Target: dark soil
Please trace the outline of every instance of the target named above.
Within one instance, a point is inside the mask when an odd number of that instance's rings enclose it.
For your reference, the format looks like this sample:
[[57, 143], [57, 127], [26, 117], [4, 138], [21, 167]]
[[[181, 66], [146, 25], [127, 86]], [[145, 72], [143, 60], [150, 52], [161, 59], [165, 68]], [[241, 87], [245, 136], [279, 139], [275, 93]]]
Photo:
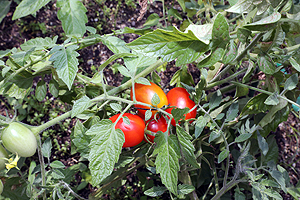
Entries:
[[[13, 2], [10, 11], [0, 24], [0, 50], [11, 49], [15, 47], [19, 48], [22, 43], [27, 40], [38, 37], [53, 37], [57, 34], [61, 40], [65, 39], [60, 21], [56, 17], [57, 7], [51, 2], [44, 8], [37, 12], [36, 17], [32, 16], [28, 16], [12, 22], [12, 15], [17, 5]], [[137, 21], [140, 11], [139, 5], [134, 8], [127, 5], [123, 2], [118, 11], [115, 15], [110, 12], [105, 12], [103, 4], [99, 4], [95, 1], [85, 0], [88, 11], [87, 13], [89, 21], [87, 25], [94, 27], [98, 27], [98, 34], [108, 34], [115, 30], [126, 27], [141, 28], [149, 15], [154, 12], [162, 16], [162, 6], [160, 2], [153, 3], [140, 21]], [[287, 122], [280, 124], [275, 133], [276, 138], [279, 148], [279, 160], [281, 164], [286, 166], [293, 184], [297, 184], [300, 178], [300, 158], [299, 154], [300, 130], [299, 120], [291, 113]], [[92, 73], [91, 66], [99, 66], [109, 58], [113, 54], [102, 42], [83, 49], [79, 51], [80, 55], [80, 70], [88, 74]], [[179, 69], [173, 65], [175, 63], [170, 63], [165, 72], [158, 72], [162, 80], [161, 86], [168, 91], [170, 81], [175, 72]], [[69, 154], [64, 154], [58, 151], [56, 155], [52, 156], [59, 158], [65, 165], [70, 166], [77, 162], [79, 158], [75, 153], [71, 158]], [[110, 84], [115, 86], [121, 84], [122, 76], [116, 76], [110, 68], [105, 68], [105, 75]], [[67, 141], [70, 141], [70, 131], [61, 132], [61, 137], [56, 138], [59, 144], [63, 144]], [[194, 65], [189, 65], [189, 69], [196, 83], [199, 81], [199, 71]], [[106, 7], [111, 9], [116, 8], [118, 1], [110, 0], [112, 1], [105, 0]], [[129, 42], [138, 37], [132, 34], [125, 34], [122, 39]], [[93, 187], [89, 187], [79, 195], [87, 197], [88, 193], [93, 191]], [[59, 125], [52, 127], [58, 131], [61, 131]], [[5, 106], [2, 102], [1, 108], [2, 112]], [[70, 128], [74, 125], [74, 121], [71, 121]], [[67, 152], [70, 152], [70, 144], [67, 148]], [[290, 199], [290, 196], [285, 196], [285, 199]]]

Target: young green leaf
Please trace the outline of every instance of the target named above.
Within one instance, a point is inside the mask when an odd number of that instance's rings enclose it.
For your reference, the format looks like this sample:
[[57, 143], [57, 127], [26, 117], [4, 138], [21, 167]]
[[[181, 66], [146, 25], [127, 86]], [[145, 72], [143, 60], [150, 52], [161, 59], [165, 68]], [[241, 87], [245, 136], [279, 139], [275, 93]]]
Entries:
[[264, 156], [265, 155], [268, 153], [269, 149], [268, 143], [266, 142], [265, 138], [263, 138], [260, 134], [258, 130], [257, 131], [257, 138], [259, 147], [261, 150]]
[[90, 106], [90, 98], [86, 96], [84, 96], [74, 102], [74, 105], [73, 105], [71, 117], [73, 117], [81, 113], [85, 110]]
[[144, 194], [148, 196], [155, 197], [161, 196], [166, 190], [167, 192], [167, 188], [165, 187], [157, 186], [155, 186], [145, 191]]
[[177, 122], [182, 119], [184, 118], [184, 114], [188, 113], [189, 111], [189, 107], [188, 109], [187, 107], [182, 109], [178, 108], [173, 108], [171, 112], [171, 113], [173, 116], [175, 121]]
[[62, 47], [52, 55], [49, 61], [54, 61], [54, 67], [57, 73], [59, 78], [68, 86], [69, 90], [71, 89], [72, 85], [77, 73], [78, 69], [78, 60], [77, 58], [80, 54], [75, 51], [78, 47], [76, 46], [69, 46], [68, 48]]
[[49, 0], [38, 0], [34, 1], [30, 0], [23, 0], [17, 7], [14, 13], [12, 20], [15, 20], [20, 18], [31, 14], [35, 14], [37, 11], [51, 1]]
[[271, 15], [261, 19], [262, 20], [256, 21], [256, 22], [244, 25], [244, 27], [250, 30], [255, 31], [265, 31], [270, 30], [276, 27], [277, 26], [277, 22], [281, 19], [281, 14], [278, 12], [273, 12]]
[[209, 116], [207, 115], [203, 115], [205, 116], [199, 116], [196, 122], [195, 129], [195, 138], [198, 138], [201, 134], [204, 128], [210, 120]]
[[267, 98], [264, 102], [265, 104], [270, 105], [278, 105], [279, 103], [279, 101], [277, 97], [278, 96], [278, 92], [277, 91], [275, 92]]
[[184, 33], [178, 30], [174, 26], [173, 31], [169, 31], [158, 29], [154, 31], [140, 37], [127, 45], [127, 46], [135, 51], [140, 54], [150, 57], [161, 57], [162, 61], [168, 62], [177, 59], [176, 66], [179, 66], [184, 64], [193, 62], [208, 49], [208, 45], [199, 40], [192, 32]]
[[176, 126], [176, 132], [178, 136], [179, 144], [180, 142], [181, 151], [186, 161], [194, 167], [196, 168], [200, 168], [200, 167], [196, 159], [194, 152], [195, 152], [195, 148], [191, 141], [192, 137], [181, 127], [180, 126]]
[[280, 172], [276, 170], [272, 170], [270, 173], [270, 174], [276, 181], [276, 182], [280, 184], [281, 188], [285, 193], [287, 192], [286, 187], [285, 180], [281, 172]]
[[243, 142], [250, 138], [252, 135], [251, 133], [246, 133], [239, 135], [236, 139], [235, 137], [235, 142]]
[[87, 129], [86, 129], [82, 123], [78, 120], [75, 125], [74, 129], [71, 135], [72, 141], [76, 147], [77, 152], [79, 152], [82, 157], [87, 159], [90, 151], [89, 145], [91, 138], [90, 136], [86, 134]]
[[276, 68], [274, 63], [272, 59], [269, 56], [261, 54], [260, 56], [259, 54], [258, 60], [257, 62], [260, 70], [266, 74], [270, 74], [271, 75], [275, 73], [276, 72]]
[[12, 1], [7, 0], [3, 0], [0, 5], [0, 24], [1, 22], [5, 16], [6, 16], [9, 11], [10, 7], [10, 5]]
[[228, 110], [226, 116], [226, 120], [224, 121], [228, 121], [226, 122], [234, 120], [238, 115], [239, 104], [236, 102], [235, 102], [231, 104]]
[[210, 133], [209, 142], [210, 143], [216, 139], [222, 136], [221, 135], [220, 133], [216, 131], [213, 131]]
[[147, 79], [143, 77], [139, 77], [139, 78], [135, 80], [135, 82], [140, 84], [147, 85], [151, 85], [150, 81]]
[[53, 168], [61, 168], [61, 169], [65, 168], [65, 165], [60, 161], [56, 160], [52, 162], [51, 161], [50, 166]]
[[284, 90], [293, 90], [295, 87], [296, 89], [296, 87], [298, 83], [298, 74], [296, 74], [298, 73], [294, 74], [287, 79], [284, 85]]
[[215, 93], [214, 93], [209, 102], [209, 106], [210, 110], [214, 109], [215, 108], [220, 105], [220, 104], [222, 100], [222, 95], [220, 91], [219, 90]]
[[122, 106], [120, 104], [116, 103], [111, 103], [110, 106], [114, 111], [119, 112], [122, 110]]
[[234, 195], [234, 199], [237, 200], [246, 200], [246, 196], [242, 193], [238, 187], [233, 191], [235, 191]]
[[229, 30], [229, 26], [227, 21], [225, 17], [220, 13], [218, 13], [214, 21], [212, 31], [212, 46], [215, 47], [219, 47], [223, 49], [225, 49], [226, 45], [229, 43], [230, 39]]
[[83, 35], [86, 31], [86, 27], [85, 25], [88, 21], [86, 14], [87, 10], [83, 4], [80, 0], [58, 0], [56, 4], [60, 9], [58, 10], [57, 15], [58, 19], [62, 22], [62, 25], [63, 29], [67, 36], [71, 37], [74, 36], [79, 38], [83, 36]]
[[270, 188], [268, 188], [262, 192], [264, 192], [264, 193], [270, 197], [272, 197], [274, 199], [279, 200], [283, 200], [282, 196], [276, 191]]
[[98, 134], [95, 135], [92, 139], [89, 145], [90, 149], [89, 158], [90, 163], [89, 164], [89, 169], [91, 170], [92, 184], [94, 187], [102, 182], [105, 178], [111, 174], [114, 168], [115, 164], [118, 160], [122, 149], [122, 146], [125, 141], [124, 133], [119, 129], [115, 129], [111, 120], [104, 119], [97, 125], [102, 127], [102, 129], [98, 130]]
[[177, 195], [177, 188], [178, 176], [179, 166], [180, 150], [177, 138], [175, 135], [170, 135], [169, 137], [167, 132], [163, 133], [161, 133], [156, 136], [154, 140], [157, 144], [157, 145], [154, 150], [153, 154], [157, 156], [155, 161], [156, 169], [157, 173], [160, 173], [161, 178], [162, 182], [172, 193]]
[[33, 48], [35, 48], [35, 50], [42, 50], [52, 48], [56, 45], [57, 40], [58, 36], [56, 36], [52, 39], [48, 37], [44, 38], [36, 38], [29, 40], [24, 43], [20, 45], [22, 49], [22, 50], [27, 51]]
[[218, 156], [218, 163], [220, 163], [225, 159], [228, 157], [229, 153], [230, 152], [226, 149], [224, 149]]
[[145, 27], [149, 26], [148, 27], [157, 25], [159, 23], [159, 19], [160, 19], [157, 13], [154, 13], [149, 16], [148, 17], [146, 21], [143, 26]]
[[49, 86], [49, 89], [50, 93], [54, 96], [52, 97], [56, 97], [54, 98], [58, 97], [59, 93], [59, 84], [53, 79], [51, 79], [48, 86]]
[[50, 159], [52, 146], [51, 139], [49, 136], [44, 142], [42, 145], [41, 151], [42, 151], [43, 156], [47, 158], [48, 159]]
[[38, 101], [40, 101], [40, 102], [44, 100], [46, 96], [47, 92], [47, 88], [46, 84], [44, 80], [42, 80], [38, 82], [35, 92], [35, 95]]
[[195, 189], [195, 187], [193, 185], [181, 184], [179, 185], [178, 186], [178, 197], [180, 198], [184, 198], [184, 196], [194, 191]]
[[289, 60], [289, 61], [293, 68], [297, 70], [299, 73], [300, 71], [300, 64], [298, 63], [297, 62], [292, 56]]
[[160, 99], [158, 95], [156, 94], [158, 93], [154, 93], [154, 94], [151, 100], [151, 104], [154, 106], [156, 106], [160, 103]]

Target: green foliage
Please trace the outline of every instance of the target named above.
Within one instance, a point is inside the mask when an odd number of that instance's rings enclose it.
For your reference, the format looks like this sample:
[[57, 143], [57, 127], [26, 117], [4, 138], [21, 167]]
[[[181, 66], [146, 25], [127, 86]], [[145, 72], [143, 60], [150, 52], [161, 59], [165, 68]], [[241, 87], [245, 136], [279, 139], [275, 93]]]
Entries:
[[[280, 192], [287, 193], [299, 199], [299, 187], [291, 185], [287, 170], [278, 161], [279, 149], [273, 133], [280, 123], [287, 120], [292, 104], [294, 109], [300, 106], [296, 100], [299, 94], [300, 46], [299, 5], [292, 1], [270, 1], [230, 0], [229, 5], [223, 1], [200, 1], [184, 0], [177, 1], [183, 11], [168, 7], [162, 0], [163, 18], [156, 13], [149, 16], [141, 29], [126, 27], [122, 30], [113, 30], [112, 34], [99, 35], [94, 27], [88, 27], [87, 5], [78, 0], [59, 1], [55, 4], [58, 9], [57, 16], [61, 23], [66, 38], [39, 37], [24, 42], [17, 48], [0, 51], [0, 93], [10, 113], [15, 113], [15, 119], [0, 115], [3, 128], [12, 120], [23, 121], [35, 126], [27, 126], [36, 135], [42, 132], [37, 157], [28, 158], [30, 162], [20, 159], [16, 168], [0, 171], [1, 179], [5, 179], [3, 196], [12, 199], [32, 199], [37, 198], [68, 199], [81, 198], [76, 193], [90, 184], [98, 190], [90, 195], [90, 199], [100, 199], [103, 194], [108, 194], [113, 198], [131, 199], [135, 188], [144, 195], [139, 199], [147, 199], [147, 196], [157, 199], [169, 196], [173, 199], [221, 199], [230, 189], [235, 199], [282, 199]], [[159, 75], [168, 69], [173, 62], [178, 70], [173, 75], [167, 86], [181, 86], [187, 89], [192, 100], [196, 102], [197, 115], [195, 121], [184, 121], [172, 128], [171, 118], [177, 122], [191, 110], [174, 108], [170, 114], [165, 111], [168, 105], [159, 109], [153, 120], [163, 116], [167, 121], [167, 132], [157, 132], [153, 144], [144, 142], [134, 147], [121, 149], [125, 139], [123, 132], [108, 119], [116, 113], [135, 112], [128, 90], [136, 83], [148, 84], [152, 81], [159, 84], [162, 79]], [[93, 66], [91, 74], [83, 74], [79, 60], [80, 50], [100, 42], [115, 54], [98, 66]], [[13, 20], [34, 14], [50, 1], [46, 0], [33, 1], [23, 0], [18, 5], [13, 15]], [[129, 0], [124, 1], [117, 0], [115, 8], [108, 8], [105, 1], [99, 0], [104, 16], [101, 23], [112, 16], [116, 16], [123, 3], [130, 8], [136, 8], [135, 1]], [[120, 74], [124, 77], [121, 84], [116, 87], [109, 85], [105, 73], [106, 68], [112, 68], [115, 74]], [[65, 156], [75, 155], [79, 157], [75, 164], [67, 167], [59, 158], [53, 156], [53, 152]], [[60, 124], [61, 129], [71, 134], [71, 141], [64, 141], [61, 145], [60, 134], [54, 129], [46, 129], [56, 124]], [[5, 18], [12, 1], [3, 1], [0, 7], [0, 22]], [[141, 36], [127, 44], [120, 36], [128, 33]], [[158, 105], [162, 99], [155, 93], [151, 101], [152, 105]], [[201, 74], [197, 77], [188, 70], [193, 65]], [[135, 172], [134, 183], [128, 183], [127, 176], [134, 176]], [[152, 113], [148, 110], [144, 119], [150, 120]], [[81, 183], [76, 182], [75, 173], [81, 176]], [[138, 105], [147, 106], [142, 102], [133, 102]], [[125, 116], [124, 121], [129, 126], [129, 120]], [[175, 27], [173, 22], [178, 22], [181, 26]], [[72, 130], [68, 129], [71, 122], [74, 126]], [[98, 28], [106, 24], [96, 24]], [[123, 184], [128, 189], [120, 189]], [[72, 152], [68, 152], [70, 145]]]

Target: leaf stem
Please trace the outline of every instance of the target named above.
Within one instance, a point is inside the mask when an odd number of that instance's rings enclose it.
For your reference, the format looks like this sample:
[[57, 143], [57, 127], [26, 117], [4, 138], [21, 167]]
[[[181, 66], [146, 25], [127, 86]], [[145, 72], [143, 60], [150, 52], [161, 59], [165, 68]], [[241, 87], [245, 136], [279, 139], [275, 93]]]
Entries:
[[[244, 87], [246, 87], [253, 90], [266, 94], [271, 95], [274, 93], [267, 91], [254, 87], [241, 83], [233, 81], [229, 82], [232, 83], [232, 84]], [[287, 101], [288, 102], [300, 108], [300, 105], [293, 101], [283, 96], [279, 95], [277, 97]]]
[[[44, 158], [42, 152], [42, 148], [41, 139], [39, 135], [37, 139], [38, 145], [37, 149], [38, 153], [38, 156], [40, 164], [41, 170], [42, 182], [42, 186], [46, 186], [46, 174], [45, 165]], [[46, 191], [44, 191], [43, 194], [43, 199], [45, 200], [47, 199], [46, 195]]]
[[[249, 45], [232, 61], [232, 63], [236, 63], [243, 59], [246, 54], [247, 54], [250, 49], [252, 49], [261, 38], [263, 36], [264, 32], [260, 32], [262, 33], [257, 34]], [[225, 75], [234, 65], [227, 64], [223, 70], [210, 81], [211, 82], [213, 82], [217, 80], [221, 77]]]

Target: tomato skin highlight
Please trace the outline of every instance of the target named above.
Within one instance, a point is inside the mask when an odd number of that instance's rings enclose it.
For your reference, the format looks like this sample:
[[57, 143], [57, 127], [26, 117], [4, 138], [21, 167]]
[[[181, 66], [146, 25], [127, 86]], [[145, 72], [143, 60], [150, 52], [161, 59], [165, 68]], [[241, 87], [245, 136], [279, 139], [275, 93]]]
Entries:
[[[125, 141], [122, 147], [124, 148], [127, 147], [132, 147], [137, 145], [141, 142], [142, 142], [144, 138], [144, 134], [145, 124], [142, 118], [136, 115], [130, 114], [131, 113], [127, 113], [123, 114], [123, 117], [127, 116], [130, 122], [130, 125], [123, 122], [123, 118], [120, 119], [115, 126], [116, 129], [120, 128], [123, 132], [125, 137]], [[109, 118], [113, 123], [116, 121], [120, 114], [117, 114]]]
[[0, 146], [0, 170], [5, 169], [6, 164], [5, 166], [6, 160], [2, 158], [8, 158], [8, 154], [5, 148], [1, 145]]
[[[166, 95], [162, 89], [159, 86], [152, 82], [151, 83], [150, 81], [151, 85], [145, 85], [137, 83], [135, 83], [135, 94], [136, 100], [140, 102], [149, 104], [153, 106], [154, 106], [151, 102], [151, 100], [155, 93], [157, 94], [160, 99], [160, 103], [156, 106], [159, 108], [163, 107], [164, 105], [168, 105], [168, 100]], [[137, 104], [133, 105], [137, 108], [143, 108], [141, 109], [137, 109], [140, 114], [145, 115], [147, 109], [150, 109], [150, 107], [141, 105], [135, 105]], [[133, 100], [133, 89], [131, 89], [131, 94], [130, 92], [131, 100]], [[153, 110], [155, 111], [152, 111], [152, 117], [157, 111]]]
[[24, 157], [29, 157], [34, 155], [36, 151], [37, 147], [37, 141], [35, 135], [31, 132], [32, 131], [20, 123], [16, 122], [12, 122], [3, 131], [1, 137], [4, 147], [8, 150], [13, 153], [17, 153], [19, 156]]
[[[193, 101], [189, 98], [189, 94], [185, 88], [177, 87], [172, 89], [167, 93], [168, 103], [169, 101], [169, 106], [174, 106], [181, 109], [187, 107], [190, 109], [191, 109], [195, 106], [195, 102]], [[195, 118], [197, 114], [197, 110], [195, 109], [185, 114], [185, 120], [192, 119], [190, 118]], [[174, 117], [171, 121], [172, 126], [176, 126], [176, 121], [175, 123]], [[170, 108], [166, 109], [166, 111], [171, 114], [171, 112], [173, 108]]]
[[[156, 120], [152, 118], [148, 124], [147, 125], [147, 130], [151, 131], [153, 133], [157, 133], [159, 131], [166, 132], [168, 127], [166, 119], [162, 116], [160, 116], [160, 118]], [[143, 139], [147, 142], [148, 142], [147, 139], [151, 142], [152, 143], [154, 143], [154, 140], [155, 136], [153, 135], [147, 134], [144, 136], [148, 138], [146, 139]]]

